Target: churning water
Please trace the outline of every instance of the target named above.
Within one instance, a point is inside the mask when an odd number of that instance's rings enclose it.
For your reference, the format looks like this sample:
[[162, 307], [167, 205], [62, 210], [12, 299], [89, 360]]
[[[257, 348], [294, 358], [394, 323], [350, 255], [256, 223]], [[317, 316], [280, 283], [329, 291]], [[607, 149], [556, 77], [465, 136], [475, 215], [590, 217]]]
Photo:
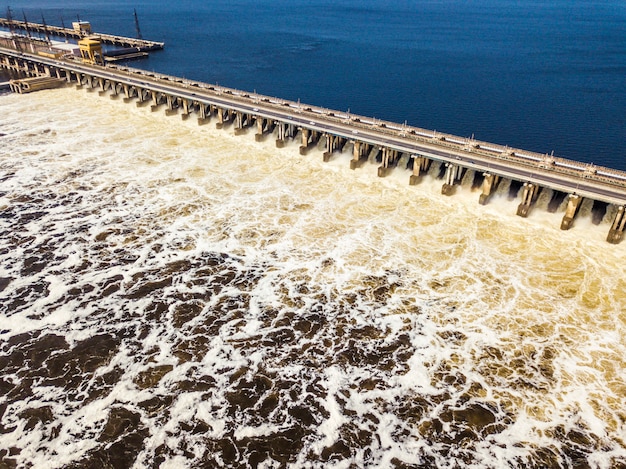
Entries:
[[409, 173], [397, 168], [389, 178], [377, 179], [375, 164], [350, 172], [347, 153], [325, 164], [319, 151], [301, 157], [296, 143], [278, 150], [271, 139], [256, 144], [252, 134], [234, 137], [232, 130], [203, 126], [70, 89], [0, 97], [0, 455], [2, 467], [320, 467], [570, 467], [617, 468], [626, 466], [626, 277], [622, 268], [626, 243], [614, 247], [605, 242], [610, 214], [598, 227], [585, 212], [568, 233], [558, 229], [562, 215], [536, 208], [527, 220], [515, 216], [516, 202], [499, 193], [486, 207], [477, 203], [478, 193], [465, 186], [449, 199], [440, 195], [441, 182], [428, 176], [419, 186], [408, 186]]

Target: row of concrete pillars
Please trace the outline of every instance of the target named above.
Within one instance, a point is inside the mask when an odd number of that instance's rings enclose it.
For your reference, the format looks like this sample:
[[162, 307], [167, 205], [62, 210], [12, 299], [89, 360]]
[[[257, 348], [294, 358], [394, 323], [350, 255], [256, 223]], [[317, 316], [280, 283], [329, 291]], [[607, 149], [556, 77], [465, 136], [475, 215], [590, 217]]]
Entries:
[[[379, 177], [385, 177], [400, 161], [403, 154], [391, 148], [358, 141], [301, 127], [289, 122], [278, 121], [170, 95], [114, 83], [99, 79], [87, 83], [90, 88], [100, 88], [100, 95], [109, 93], [113, 99], [123, 94], [125, 103], [137, 99], [137, 107], [150, 103], [152, 112], [165, 105], [167, 115], [174, 115], [181, 111], [182, 118], [186, 119], [192, 111], [197, 113], [199, 125], [205, 124], [211, 119], [216, 119], [216, 128], [222, 128], [228, 123], [233, 125], [236, 134], [240, 134], [247, 128], [256, 125], [255, 139], [260, 142], [268, 135], [274, 134], [276, 138], [276, 147], [283, 147], [289, 139], [296, 139], [299, 133], [301, 138], [300, 153], [304, 155], [311, 148], [324, 143], [323, 161], [330, 161], [334, 153], [341, 153], [349, 142], [353, 145], [350, 169], [358, 169], [365, 161], [380, 162], [377, 173]], [[445, 195], [452, 195], [467, 170], [461, 166], [452, 162], [442, 163], [440, 176], [444, 179], [441, 192]], [[517, 215], [527, 217], [541, 190], [540, 186], [527, 181], [521, 187], [521, 201], [517, 209]], [[620, 205], [606, 241], [617, 244], [622, 241], [626, 227], [626, 212], [624, 206]], [[485, 206], [498, 187], [502, 178], [494, 173], [483, 173], [479, 203]], [[432, 159], [419, 155], [405, 155], [412, 159], [413, 163], [409, 184], [414, 185], [419, 183], [424, 173], [428, 172], [432, 164]], [[569, 194], [567, 202], [566, 211], [561, 223], [561, 229], [566, 230], [571, 228], [583, 200], [579, 194]], [[85, 85], [80, 80], [78, 86]]]

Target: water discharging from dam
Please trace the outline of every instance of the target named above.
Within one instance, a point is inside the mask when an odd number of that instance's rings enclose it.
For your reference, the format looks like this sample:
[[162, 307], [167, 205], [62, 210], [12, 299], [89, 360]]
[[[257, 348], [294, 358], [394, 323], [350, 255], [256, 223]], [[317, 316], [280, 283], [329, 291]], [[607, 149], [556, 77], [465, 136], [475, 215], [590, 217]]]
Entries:
[[376, 164], [350, 171], [348, 153], [323, 164], [320, 151], [300, 156], [296, 142], [278, 150], [271, 138], [257, 144], [252, 133], [236, 137], [230, 128], [219, 130], [67, 89], [1, 97], [0, 142], [0, 457], [36, 467], [109, 462], [120, 466], [203, 467], [288, 463], [292, 467], [478, 467], [568, 467], [620, 467], [626, 463], [626, 333], [626, 279], [622, 271], [626, 244], [606, 245], [607, 222], [596, 227], [587, 210], [568, 233], [558, 229], [562, 214], [536, 209], [527, 220], [515, 216], [516, 203], [499, 192], [486, 207], [477, 204], [478, 194], [465, 185], [453, 197], [441, 197], [441, 182], [427, 176], [419, 186], [407, 186], [408, 173], [397, 169], [386, 179], [376, 178]]

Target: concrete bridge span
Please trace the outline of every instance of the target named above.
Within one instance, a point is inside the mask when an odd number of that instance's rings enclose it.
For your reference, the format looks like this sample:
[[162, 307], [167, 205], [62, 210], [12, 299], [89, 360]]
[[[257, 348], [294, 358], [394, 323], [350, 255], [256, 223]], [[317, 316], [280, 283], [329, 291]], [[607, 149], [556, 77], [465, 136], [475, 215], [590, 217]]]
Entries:
[[324, 161], [330, 160], [334, 153], [350, 146], [352, 150], [351, 168], [356, 169], [367, 159], [379, 161], [378, 175], [383, 177], [399, 165], [412, 170], [409, 183], [418, 184], [422, 173], [433, 163], [440, 164], [440, 175], [444, 180], [442, 194], [451, 195], [467, 170], [475, 171], [475, 182], [481, 189], [479, 203], [486, 204], [502, 179], [517, 181], [521, 195], [517, 215], [528, 216], [542, 188], [552, 189], [568, 205], [560, 228], [565, 229], [572, 227], [583, 199], [589, 199], [617, 207], [607, 240], [612, 243], [621, 242], [626, 226], [626, 173], [612, 169], [525, 151], [414, 127], [326, 109], [285, 100], [126, 67], [88, 65], [80, 62], [47, 58], [0, 48], [0, 66], [17, 75], [54, 77], [112, 98], [122, 97], [125, 102], [135, 101], [138, 106], [150, 106], [152, 111], [163, 109], [167, 115], [180, 114], [184, 120], [195, 114], [199, 125], [214, 120], [217, 127], [232, 125], [238, 134], [248, 127], [256, 128], [258, 141], [270, 134], [276, 135], [276, 146], [282, 146], [286, 140], [300, 138], [302, 154], [315, 145], [324, 147]]

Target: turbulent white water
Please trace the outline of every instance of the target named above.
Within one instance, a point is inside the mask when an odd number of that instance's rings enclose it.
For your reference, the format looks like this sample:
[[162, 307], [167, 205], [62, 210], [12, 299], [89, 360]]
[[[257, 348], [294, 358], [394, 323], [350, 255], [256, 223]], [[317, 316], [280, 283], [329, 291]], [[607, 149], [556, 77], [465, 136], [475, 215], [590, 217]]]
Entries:
[[526, 220], [515, 216], [516, 202], [507, 200], [504, 188], [486, 207], [477, 203], [479, 193], [464, 185], [451, 197], [440, 196], [441, 182], [427, 176], [419, 186], [408, 186], [409, 172], [397, 169], [387, 179], [376, 178], [376, 164], [350, 171], [347, 153], [323, 164], [320, 151], [300, 157], [296, 143], [277, 150], [272, 138], [257, 144], [251, 134], [241, 136], [147, 110], [70, 88], [27, 95], [0, 95], [0, 463], [8, 467], [399, 467], [575, 467], [614, 468], [626, 466], [626, 279], [623, 266], [626, 243], [616, 246], [605, 243], [610, 212], [600, 226], [592, 224], [588, 204], [570, 232], [558, 229], [563, 212], [551, 214], [538, 206]]

